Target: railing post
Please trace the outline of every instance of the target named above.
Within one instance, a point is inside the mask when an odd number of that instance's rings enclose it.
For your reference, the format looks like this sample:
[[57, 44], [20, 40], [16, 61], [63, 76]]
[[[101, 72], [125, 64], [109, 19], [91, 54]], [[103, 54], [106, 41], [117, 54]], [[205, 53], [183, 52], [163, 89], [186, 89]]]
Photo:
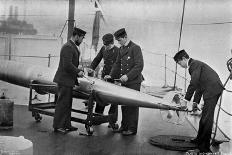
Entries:
[[51, 55], [52, 54], [48, 54], [48, 67], [50, 67]]
[[184, 90], [185, 94], [186, 93], [187, 81], [186, 72], [187, 74], [187, 69], [185, 67], [185, 77]]
[[163, 87], [165, 87], [163, 88], [167, 87], [167, 61], [166, 63], [167, 58], [167, 54], [165, 52], [165, 64], [163, 65], [165, 65], [164, 69], [165, 67], [164, 75], [165, 73], [164, 77], [165, 75], [165, 80], [164, 78], [165, 82]]
[[[48, 67], [50, 67], [51, 55], [52, 54], [48, 54]], [[51, 96], [49, 92], [48, 97], [48, 102], [50, 102], [50, 101]]]
[[12, 37], [9, 33], [9, 58], [7, 59], [11, 60], [12, 49], [11, 45], [12, 47]]
[[176, 90], [176, 86], [177, 74], [177, 63], [174, 64], [176, 64], [175, 67], [175, 71], [174, 84], [173, 89]]

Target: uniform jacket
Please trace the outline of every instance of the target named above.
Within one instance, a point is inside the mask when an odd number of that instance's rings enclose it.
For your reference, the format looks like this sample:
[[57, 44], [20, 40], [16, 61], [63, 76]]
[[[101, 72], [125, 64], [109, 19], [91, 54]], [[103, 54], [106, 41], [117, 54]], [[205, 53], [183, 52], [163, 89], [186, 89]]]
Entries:
[[59, 84], [60, 85], [72, 87], [77, 83], [77, 78], [78, 74], [81, 70], [82, 69], [78, 69], [80, 52], [76, 46], [73, 41], [69, 40], [66, 44], [63, 45], [60, 52], [60, 59], [58, 68], [53, 81]]
[[131, 41], [130, 41], [127, 46], [123, 47], [120, 47], [120, 50], [116, 61], [115, 64], [114, 64], [110, 74], [112, 78], [117, 78], [117, 74], [120, 77], [124, 75], [127, 75], [128, 79], [128, 81], [122, 84], [124, 84], [124, 85], [137, 83], [137, 84], [142, 82], [143, 81], [143, 77], [141, 73], [143, 69], [144, 65], [143, 57], [142, 52], [140, 46], [137, 45]]
[[219, 94], [223, 91], [224, 88], [220, 79], [218, 75], [211, 67], [204, 63], [200, 61], [196, 60], [190, 58], [189, 63], [189, 73], [191, 76], [191, 80], [189, 85], [187, 89], [187, 94], [186, 92], [185, 99], [189, 101], [190, 101], [192, 97], [194, 92], [195, 92], [194, 99], [193, 101], [197, 103], [199, 103], [201, 99], [202, 95], [204, 100], [212, 97]]
[[105, 75], [109, 75], [110, 72], [114, 63], [115, 62], [119, 52], [119, 48], [115, 46], [109, 50], [106, 50], [105, 47], [104, 45], [100, 50], [96, 57], [94, 59], [92, 63], [91, 64], [90, 69], [91, 67], [94, 71], [95, 69], [101, 61], [103, 58], [104, 62], [104, 65], [102, 73], [102, 79]]

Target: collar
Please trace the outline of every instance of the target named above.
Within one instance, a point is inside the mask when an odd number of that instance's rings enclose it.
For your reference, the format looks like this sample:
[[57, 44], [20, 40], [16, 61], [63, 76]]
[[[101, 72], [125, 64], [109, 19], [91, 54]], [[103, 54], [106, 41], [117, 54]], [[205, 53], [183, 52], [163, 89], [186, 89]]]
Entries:
[[80, 47], [76, 45], [74, 41], [71, 39], [70, 38], [70, 41], [73, 45], [74, 43], [74, 45], [80, 52]]
[[[114, 48], [114, 45], [113, 45], [108, 49], [107, 50], [110, 50]], [[106, 49], [106, 45], [105, 48]]]
[[128, 46], [128, 45], [130, 42], [129, 38], [126, 43], [125, 42], [124, 46]]
[[191, 59], [188, 59], [187, 62], [187, 68], [189, 68], [189, 60]]
[[76, 45], [74, 41], [71, 39], [69, 40]]
[[187, 62], [187, 67], [189, 68], [194, 59], [190, 58], [189, 58]]

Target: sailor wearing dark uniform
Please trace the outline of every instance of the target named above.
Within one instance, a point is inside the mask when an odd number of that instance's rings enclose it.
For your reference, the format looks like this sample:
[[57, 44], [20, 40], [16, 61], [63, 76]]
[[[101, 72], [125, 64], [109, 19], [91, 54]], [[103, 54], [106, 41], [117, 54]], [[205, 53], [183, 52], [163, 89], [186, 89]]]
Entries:
[[58, 98], [56, 104], [54, 117], [53, 126], [55, 132], [59, 131], [65, 133], [69, 131], [74, 131], [78, 129], [74, 127], [71, 124], [71, 119], [72, 97], [72, 90], [75, 84], [77, 84], [77, 77], [82, 77], [84, 74], [83, 70], [82, 70], [78, 68], [79, 64], [80, 51], [79, 51], [78, 47], [82, 42], [86, 32], [78, 28], [74, 28], [72, 35], [70, 40], [62, 46], [60, 53], [60, 58], [59, 65], [57, 70], [53, 81], [57, 83], [58, 87]]
[[[144, 64], [142, 52], [140, 46], [139, 46], [130, 40], [129, 39], [125, 30], [125, 28], [121, 28], [123, 29], [120, 29], [114, 33], [115, 38], [119, 43], [121, 45], [119, 54], [109, 76], [105, 76], [105, 78], [114, 78], [118, 76], [119, 75], [122, 86], [139, 91], [140, 91], [141, 82], [143, 81], [142, 71], [144, 66]], [[131, 135], [135, 135], [137, 132], [138, 125], [139, 111], [139, 107], [133, 106], [121, 106], [122, 113], [122, 117], [121, 126], [116, 132], [119, 132], [126, 136]]]
[[[101, 76], [102, 78], [103, 79], [105, 75], [109, 75], [110, 72], [114, 63], [115, 63], [117, 56], [118, 56], [119, 48], [114, 45], [114, 36], [110, 33], [106, 33], [102, 38], [104, 46], [102, 46], [102, 47], [97, 55], [92, 62], [90, 66], [89, 73], [93, 72], [99, 64], [103, 58], [104, 62], [104, 64]], [[96, 102], [96, 106], [95, 111], [97, 113], [103, 114], [104, 113], [105, 105], [102, 103]], [[116, 105], [111, 105], [111, 106], [108, 113], [110, 114], [114, 114], [117, 116], [118, 106]], [[116, 116], [114, 122], [114, 124], [117, 120], [117, 118]]]
[[202, 154], [211, 152], [210, 147], [210, 142], [213, 124], [215, 107], [222, 92], [224, 88], [222, 83], [217, 73], [209, 66], [203, 62], [190, 58], [188, 54], [187, 54], [185, 50], [180, 50], [174, 57], [174, 59], [181, 67], [190, 69], [189, 70], [189, 74], [191, 75], [191, 80], [186, 92], [185, 99], [189, 101], [190, 101], [194, 93], [193, 106], [193, 110], [197, 110], [197, 105], [200, 101], [202, 96], [203, 96], [204, 104], [201, 119], [200, 119], [198, 132], [196, 138], [191, 140], [191, 142], [197, 144], [199, 150]]

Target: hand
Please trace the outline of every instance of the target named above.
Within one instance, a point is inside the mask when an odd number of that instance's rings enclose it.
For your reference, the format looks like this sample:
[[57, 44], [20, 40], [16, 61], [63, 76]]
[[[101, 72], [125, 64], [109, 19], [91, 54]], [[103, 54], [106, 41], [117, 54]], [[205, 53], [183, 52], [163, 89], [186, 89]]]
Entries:
[[90, 73], [94, 72], [94, 70], [90, 68], [87, 68], [88, 73]]
[[113, 78], [109, 75], [105, 75], [104, 78], [104, 80], [108, 81], [106, 80]]
[[82, 71], [81, 70], [78, 74], [78, 77], [83, 77], [84, 76], [84, 72]]
[[195, 112], [198, 110], [201, 110], [198, 108], [198, 104], [195, 102], [193, 102], [192, 107], [192, 111]]
[[123, 75], [120, 79], [123, 83], [124, 82], [128, 81], [128, 79], [127, 75]]

